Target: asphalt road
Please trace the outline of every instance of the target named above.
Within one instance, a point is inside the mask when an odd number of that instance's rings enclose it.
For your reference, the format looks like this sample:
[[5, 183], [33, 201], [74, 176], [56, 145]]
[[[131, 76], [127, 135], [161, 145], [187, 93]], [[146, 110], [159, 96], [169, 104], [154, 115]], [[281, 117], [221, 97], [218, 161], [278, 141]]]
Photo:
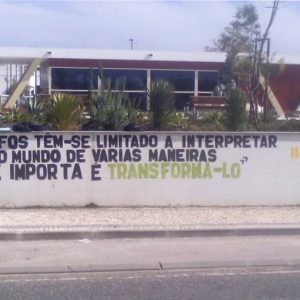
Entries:
[[25, 273], [41, 273], [105, 271], [161, 270], [188, 269], [194, 269], [206, 267], [238, 267], [261, 266], [284, 266], [289, 265], [300, 266], [300, 235], [280, 236], [226, 236], [182, 238], [170, 238], [118, 239], [90, 240], [86, 239], [78, 240], [57, 240], [17, 241], [0, 241], [0, 274]]
[[109, 299], [113, 300], [126, 299], [132, 300], [151, 299], [157, 300], [162, 299], [178, 300], [191, 299], [228, 299], [232, 300], [263, 299], [299, 299], [300, 291], [300, 269], [266, 267], [260, 268], [208, 269], [204, 270], [158, 271], [136, 272], [91, 273], [59, 274], [27, 275], [0, 275], [0, 298], [4, 300], [31, 300], [35, 299], [46, 300], [54, 299], [61, 300], [67, 299], [74, 300], [88, 300]]
[[0, 300], [18, 299], [22, 300], [49, 299], [60, 300], [127, 299], [131, 300], [158, 299], [229, 299], [233, 300], [258, 299], [300, 299], [300, 235], [276, 235], [272, 236], [223, 236], [183, 238], [107, 239], [59, 240], [15, 241], [0, 241]]

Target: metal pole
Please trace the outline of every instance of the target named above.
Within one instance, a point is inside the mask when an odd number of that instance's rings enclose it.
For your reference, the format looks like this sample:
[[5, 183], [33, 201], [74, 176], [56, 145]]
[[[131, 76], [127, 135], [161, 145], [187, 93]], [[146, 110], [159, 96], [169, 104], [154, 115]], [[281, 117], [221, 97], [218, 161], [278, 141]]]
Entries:
[[270, 62], [270, 38], [268, 38], [266, 39], [267, 45], [267, 59], [266, 63], [267, 67], [266, 82], [264, 94], [263, 105], [264, 103], [264, 122], [268, 121], [267, 120], [268, 104], [268, 92], [269, 88], [270, 74], [269, 66]]
[[132, 51], [133, 49], [133, 43], [134, 39], [130, 38], [129, 40], [130, 42], [130, 47]]

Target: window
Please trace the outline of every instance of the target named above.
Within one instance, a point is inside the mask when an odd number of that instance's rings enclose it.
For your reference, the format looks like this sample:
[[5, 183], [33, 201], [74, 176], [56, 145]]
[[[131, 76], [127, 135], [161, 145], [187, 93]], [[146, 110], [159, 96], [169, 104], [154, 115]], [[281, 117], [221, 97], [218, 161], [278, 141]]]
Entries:
[[116, 90], [138, 91], [146, 91], [147, 87], [147, 71], [145, 70], [132, 70], [112, 69], [104, 69], [103, 72], [104, 80], [104, 84], [105, 88], [108, 88], [109, 84], [109, 80], [111, 89]]
[[82, 90], [97, 89], [97, 69], [91, 69], [87, 68], [83, 69], [75, 68], [52, 68], [51, 71], [52, 85], [52, 89], [63, 90]]
[[132, 93], [132, 92], [127, 94], [132, 103], [133, 107], [137, 108], [135, 109], [140, 109], [146, 111], [147, 109], [147, 96], [146, 92], [142, 93]]
[[200, 93], [203, 92], [212, 92], [218, 83], [219, 79], [219, 73], [216, 71], [199, 71], [198, 74], [198, 90]]
[[178, 93], [176, 94], [175, 95], [175, 106], [177, 110], [184, 110], [185, 107], [189, 105], [190, 105], [191, 97], [194, 94], [182, 93]]
[[151, 72], [151, 79], [152, 81], [157, 80], [165, 80], [170, 82], [174, 87], [175, 91], [189, 91], [193, 92], [194, 90], [194, 72], [192, 71], [168, 71], [154, 70], [152, 71]]

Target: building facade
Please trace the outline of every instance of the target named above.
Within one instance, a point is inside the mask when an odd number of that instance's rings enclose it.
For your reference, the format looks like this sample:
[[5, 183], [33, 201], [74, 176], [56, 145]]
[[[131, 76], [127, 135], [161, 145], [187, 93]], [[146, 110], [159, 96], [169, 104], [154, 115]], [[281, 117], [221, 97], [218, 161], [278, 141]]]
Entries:
[[[82, 49], [56, 49], [24, 48], [0, 48], [0, 66], [14, 63], [31, 66], [34, 60], [38, 66], [31, 75], [31, 79], [34, 83], [36, 94], [50, 94], [58, 92], [65, 92], [80, 95], [87, 95], [90, 91], [99, 89], [99, 69], [101, 69], [104, 88], [110, 87], [113, 91], [124, 90], [130, 98], [139, 102], [141, 107], [145, 109], [146, 105], [146, 93], [154, 80], [162, 79], [167, 80], [174, 85], [176, 104], [177, 109], [182, 110], [190, 101], [192, 96], [212, 96], [215, 88], [219, 81], [226, 57], [225, 53], [214, 53], [208, 52], [186, 53], [130, 50], [126, 51]], [[277, 101], [285, 112], [294, 112], [300, 104], [300, 57], [278, 56], [272, 59], [275, 62], [282, 58], [284, 59], [284, 67], [281, 72], [271, 75], [270, 87]], [[9, 90], [9, 83], [4, 86]]]

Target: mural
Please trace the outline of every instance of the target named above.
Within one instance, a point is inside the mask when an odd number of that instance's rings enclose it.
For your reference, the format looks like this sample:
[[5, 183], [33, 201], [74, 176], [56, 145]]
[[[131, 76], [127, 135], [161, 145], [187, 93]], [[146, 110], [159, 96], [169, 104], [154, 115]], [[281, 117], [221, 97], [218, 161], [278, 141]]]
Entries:
[[[297, 160], [300, 156], [299, 134], [287, 133], [211, 133], [175, 132], [171, 134], [164, 132], [134, 133], [108, 132], [88, 132], [64, 133], [50, 132], [46, 133], [10, 134], [0, 134], [0, 170], [1, 206], [22, 206], [39, 205], [43, 206], [62, 205], [84, 205], [92, 202], [98, 205], [177, 205], [246, 205], [286, 203], [295, 204], [300, 202], [300, 193], [297, 188], [300, 175]], [[151, 191], [154, 201], [149, 194], [145, 195], [144, 191]]]

